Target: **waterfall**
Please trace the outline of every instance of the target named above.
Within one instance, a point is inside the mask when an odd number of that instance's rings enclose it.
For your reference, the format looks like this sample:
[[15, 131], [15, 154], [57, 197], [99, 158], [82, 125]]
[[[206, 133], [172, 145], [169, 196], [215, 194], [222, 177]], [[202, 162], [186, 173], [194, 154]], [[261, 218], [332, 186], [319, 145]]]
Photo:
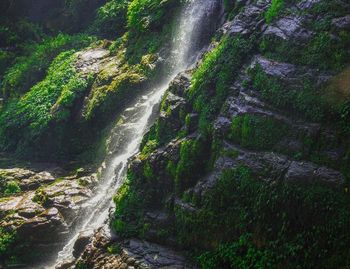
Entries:
[[[171, 53], [172, 65], [171, 75], [164, 79], [158, 86], [148, 90], [144, 95], [139, 97], [131, 106], [125, 109], [121, 115], [121, 120], [113, 128], [109, 139], [109, 143], [113, 149], [112, 155], [107, 158], [105, 162], [105, 168], [102, 173], [100, 182], [94, 197], [83, 206], [83, 215], [82, 219], [71, 234], [71, 238], [59, 253], [55, 264], [70, 259], [72, 255], [74, 244], [80, 233], [92, 232], [102, 226], [108, 218], [110, 208], [113, 207], [112, 197], [118, 190], [125, 178], [128, 164], [128, 159], [137, 153], [143, 136], [152, 123], [152, 114], [154, 110], [159, 104], [163, 95], [171, 82], [179, 72], [183, 71], [195, 63], [195, 61], [200, 51], [209, 40], [203, 40], [202, 32], [209, 31], [213, 26], [210, 22], [209, 17], [213, 15], [220, 7], [219, 0], [193, 0], [186, 3], [182, 10], [178, 29], [174, 35], [174, 39]], [[54, 268], [54, 265], [47, 267], [48, 268]]]

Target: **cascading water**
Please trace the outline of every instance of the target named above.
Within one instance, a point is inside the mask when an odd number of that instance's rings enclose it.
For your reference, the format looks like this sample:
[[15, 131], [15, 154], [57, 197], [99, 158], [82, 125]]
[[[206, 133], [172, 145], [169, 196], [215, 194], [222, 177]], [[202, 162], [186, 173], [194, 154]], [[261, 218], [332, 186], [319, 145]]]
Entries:
[[[171, 54], [172, 68], [169, 76], [162, 81], [160, 85], [151, 89], [143, 96], [139, 97], [133, 105], [126, 109], [121, 115], [121, 119], [112, 130], [109, 143], [113, 149], [111, 154], [105, 162], [105, 168], [101, 176], [100, 182], [93, 199], [83, 205], [81, 220], [76, 227], [71, 233], [71, 238], [59, 253], [55, 264], [70, 259], [72, 255], [74, 244], [81, 233], [92, 232], [102, 226], [108, 218], [109, 210], [113, 205], [112, 198], [122, 183], [126, 175], [128, 159], [137, 153], [143, 136], [152, 122], [151, 117], [154, 110], [159, 104], [162, 96], [166, 90], [169, 84], [179, 72], [183, 71], [194, 63], [204, 45], [202, 34], [203, 30], [210, 31], [207, 26], [214, 27], [209, 21], [209, 17], [218, 10], [220, 0], [192, 0], [185, 4], [181, 16], [178, 29], [175, 35]], [[46, 268], [55, 268], [54, 264]]]

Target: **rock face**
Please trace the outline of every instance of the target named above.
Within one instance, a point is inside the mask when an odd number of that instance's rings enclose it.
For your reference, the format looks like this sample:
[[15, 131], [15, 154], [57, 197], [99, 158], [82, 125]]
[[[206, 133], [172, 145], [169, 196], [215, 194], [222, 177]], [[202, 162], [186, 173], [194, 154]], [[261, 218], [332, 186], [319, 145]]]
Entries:
[[[173, 268], [180, 269], [195, 269], [196, 267], [188, 262], [186, 258], [180, 253], [160, 245], [137, 239], [121, 240], [123, 241], [113, 239], [109, 236], [109, 232], [102, 227], [94, 236], [91, 243], [87, 247], [76, 264], [82, 264], [93, 269], [106, 269], [110, 268], [121, 269], [128, 269], [132, 268], [139, 269]], [[65, 265], [60, 265], [55, 269], [60, 269], [67, 268], [71, 269], [76, 268], [75, 265], [68, 267], [69, 262]]]
[[[65, 241], [71, 226], [79, 215], [79, 211], [83, 203], [92, 197], [92, 191], [93, 187], [97, 181], [97, 176], [94, 174], [80, 178], [75, 176], [67, 176], [67, 172], [57, 167], [53, 167], [48, 170], [25, 168], [18, 168], [0, 169], [0, 174], [3, 181], [16, 181], [20, 187], [20, 192], [14, 195], [6, 195], [0, 199], [0, 227], [12, 231], [16, 232], [18, 243], [30, 245], [32, 252], [49, 253], [56, 250], [57, 247]], [[89, 183], [83, 186], [79, 183], [83, 181]]]
[[[246, 167], [259, 184], [307, 189], [311, 186], [316, 186], [331, 190], [341, 195], [348, 178], [342, 165], [349, 164], [348, 154], [349, 144], [344, 137], [340, 138], [335, 126], [303, 114], [296, 108], [290, 108], [287, 104], [279, 105], [273, 99], [284, 98], [276, 93], [279, 89], [286, 95], [293, 93], [293, 98], [308, 99], [301, 94], [306, 91], [307, 83], [311, 84], [316, 95], [323, 95], [322, 91], [332, 80], [336, 72], [330, 68], [319, 68], [316, 63], [299, 61], [290, 57], [282, 57], [295, 47], [304, 50], [319, 37], [320, 32], [315, 22], [322, 18], [312, 9], [323, 0], [309, 0], [285, 3], [287, 7], [285, 12], [281, 12], [268, 24], [264, 17], [271, 5], [271, 1], [236, 1], [231, 19], [223, 24], [217, 33], [236, 38], [254, 40], [254, 49], [250, 50], [236, 73], [229, 74], [232, 78], [225, 97], [217, 114], [212, 118], [206, 119], [212, 123], [208, 129], [213, 132], [207, 142], [213, 144], [198, 156], [191, 151], [196, 151], [200, 140], [208, 134], [201, 130], [201, 113], [207, 116], [202, 110], [215, 110], [200, 99], [209, 96], [205, 101], [209, 103], [217, 97], [213, 92], [221, 90], [218, 82], [224, 81], [224, 75], [219, 77], [195, 97], [188, 93], [192, 82], [198, 82], [191, 78], [191, 71], [179, 74], [171, 84], [163, 100], [158, 120], [144, 140], [158, 140], [157, 147], [147, 154], [139, 154], [132, 159], [129, 170], [133, 177], [127, 186], [142, 197], [139, 207], [140, 221], [137, 214], [118, 219], [133, 227], [137, 226], [139, 221], [147, 227], [140, 233], [148, 242], [133, 238], [126, 241], [118, 241], [122, 252], [114, 255], [102, 254], [95, 255], [96, 251], [91, 247], [80, 257], [86, 264], [103, 268], [144, 268], [136, 266], [134, 259], [142, 263], [149, 262], [150, 268], [187, 268], [185, 264], [157, 264], [148, 253], [159, 252], [158, 257], [165, 256], [157, 245], [156, 250], [148, 241], [173, 247], [178, 246], [183, 238], [175, 238], [182, 232], [177, 226], [182, 220], [195, 225], [206, 212], [207, 194], [216, 187], [225, 172]], [[349, 28], [349, 15], [326, 20], [329, 27], [345, 30]], [[266, 40], [272, 40], [281, 46], [269, 53], [265, 53]], [[207, 152], [211, 153], [208, 167], [192, 164], [201, 158], [205, 159]], [[181, 193], [176, 187], [182, 179], [189, 180], [195, 177]], [[199, 247], [216, 250], [219, 244], [214, 237], [207, 245]], [[259, 120], [270, 127], [260, 131]], [[192, 169], [186, 175], [178, 172], [188, 167]], [[302, 100], [291, 100], [304, 105], [303, 109], [313, 104], [303, 104]], [[331, 40], [337, 40], [341, 38], [332, 32]], [[255, 241], [259, 248], [266, 243], [263, 235], [263, 243]], [[170, 231], [165, 237], [158, 234], [165, 230]], [[244, 215], [249, 208], [244, 208], [238, 213]], [[266, 81], [271, 82], [265, 89], [261, 87]], [[234, 138], [235, 126], [240, 132]], [[217, 48], [215, 42], [208, 50]], [[220, 220], [212, 220], [220, 227]], [[220, 65], [225, 65], [225, 59], [220, 61]], [[194, 147], [186, 148], [187, 142]], [[186, 229], [191, 231], [192, 227], [180, 227]], [[258, 235], [253, 241], [262, 239]], [[226, 231], [219, 231], [219, 237]], [[257, 128], [257, 136], [252, 136]], [[190, 247], [197, 242], [189, 242]], [[94, 257], [93, 262], [87, 257]], [[260, 82], [255, 76], [260, 76]], [[266, 139], [259, 139], [265, 135]], [[221, 214], [225, 215], [225, 208]], [[131, 257], [130, 263], [126, 261]]]

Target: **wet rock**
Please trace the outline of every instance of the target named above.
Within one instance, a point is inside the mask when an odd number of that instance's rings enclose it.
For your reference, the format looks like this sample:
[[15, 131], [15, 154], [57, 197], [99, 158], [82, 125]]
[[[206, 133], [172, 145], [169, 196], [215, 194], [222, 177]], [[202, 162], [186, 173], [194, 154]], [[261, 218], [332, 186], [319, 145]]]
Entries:
[[178, 74], [170, 84], [168, 90], [170, 92], [180, 97], [184, 97], [184, 93], [187, 91], [190, 86], [191, 78], [191, 74], [188, 72], [180, 72], [182, 73]]
[[76, 258], [80, 256], [84, 250], [86, 246], [90, 243], [92, 234], [91, 235], [91, 231], [88, 231], [80, 233], [78, 238], [75, 243], [73, 249], [73, 256]]
[[303, 0], [297, 4], [297, 7], [302, 10], [309, 9], [313, 7], [317, 4], [321, 2], [321, 0]]
[[[336, 188], [340, 187], [345, 181], [344, 176], [338, 171], [328, 168], [320, 166], [311, 162], [295, 161], [284, 155], [272, 152], [257, 152], [245, 150], [231, 145], [228, 145], [229, 149], [237, 151], [237, 156], [233, 158], [221, 156], [215, 163], [215, 171], [220, 172], [227, 169], [237, 168], [243, 166], [248, 167], [254, 174], [259, 176], [262, 180], [284, 180], [290, 183], [306, 184], [315, 183], [322, 184]], [[205, 184], [206, 180], [205, 178], [202, 182], [198, 183], [195, 189], [197, 193], [205, 192], [205, 188], [210, 188], [213, 184]], [[218, 177], [214, 177], [215, 180]]]
[[261, 17], [267, 6], [265, 5], [260, 6], [254, 5], [249, 5], [244, 8], [244, 10], [235, 17], [232, 21], [227, 23], [223, 25], [222, 30], [224, 33], [228, 33], [234, 35], [240, 34], [244, 36], [245, 35], [249, 35], [259, 28], [263, 26], [265, 22]]
[[342, 17], [333, 19], [332, 21], [332, 25], [333, 25], [338, 28], [340, 29], [349, 30], [350, 30], [350, 15], [349, 15]]
[[58, 264], [58, 265], [55, 266], [55, 269], [68, 269], [72, 267], [73, 266], [74, 266], [76, 260], [75, 259], [72, 259], [68, 260]]
[[280, 19], [271, 25], [268, 26], [264, 33], [265, 36], [275, 36], [281, 38], [285, 40], [294, 40], [298, 42], [305, 42], [309, 40], [313, 35], [313, 33], [307, 29], [303, 28], [303, 17], [298, 17], [290, 15], [290, 16], [285, 17]]
[[[180, 253], [168, 248], [149, 242], [136, 239], [130, 239], [122, 241], [111, 241], [111, 239], [104, 229], [101, 229], [97, 231], [90, 244], [86, 247], [84, 252], [78, 260], [93, 269], [108, 268], [118, 269], [125, 268], [133, 268], [137, 269], [146, 268], [148, 269], [153, 268], [186, 268], [190, 269], [196, 267], [189, 263], [185, 257]], [[120, 253], [111, 254], [106, 251], [107, 246], [117, 243], [120, 247]]]
[[253, 68], [258, 64], [266, 74], [272, 77], [279, 79], [285, 83], [286, 83], [288, 87], [295, 88], [301, 87], [303, 86], [302, 82], [306, 79], [308, 79], [314, 82], [314, 84], [319, 86], [325, 83], [330, 80], [332, 76], [326, 73], [320, 73], [318, 70], [309, 68], [302, 66], [298, 66], [288, 63], [279, 62], [265, 58], [257, 54], [254, 58], [249, 68]]

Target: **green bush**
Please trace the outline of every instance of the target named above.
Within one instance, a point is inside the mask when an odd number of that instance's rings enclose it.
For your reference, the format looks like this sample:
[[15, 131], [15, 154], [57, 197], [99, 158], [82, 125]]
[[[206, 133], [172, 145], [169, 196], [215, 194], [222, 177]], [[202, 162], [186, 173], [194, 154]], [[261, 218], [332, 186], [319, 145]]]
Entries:
[[[67, 122], [70, 116], [70, 110], [76, 99], [81, 97], [89, 83], [89, 78], [81, 78], [76, 71], [74, 66], [75, 56], [74, 51], [68, 51], [60, 54], [53, 62], [48, 70], [46, 78], [34, 86], [23, 96], [19, 100], [14, 99], [5, 106], [0, 115], [0, 147], [4, 150], [15, 150], [21, 154], [30, 153], [32, 147], [35, 147], [37, 153], [42, 147], [39, 145], [47, 132], [55, 132], [53, 124], [55, 124], [59, 131]], [[55, 138], [56, 142], [60, 143], [60, 136], [64, 135], [64, 132], [58, 132]]]
[[172, 10], [179, 5], [180, 1], [181, 0], [134, 0], [129, 4], [127, 16], [128, 20], [128, 27], [133, 30], [141, 32], [153, 29], [159, 29], [164, 23], [164, 19], [174, 11]]
[[130, 172], [128, 172], [127, 178], [125, 183], [121, 187], [118, 192], [114, 197], [114, 202], [116, 206], [114, 218], [112, 222], [112, 226], [115, 231], [122, 236], [126, 237], [138, 235], [143, 225], [141, 221], [143, 214], [144, 198], [141, 198], [139, 194], [135, 189], [134, 175]]
[[51, 62], [59, 53], [72, 49], [72, 48], [77, 49], [89, 45], [93, 40], [90, 36], [82, 35], [71, 36], [64, 34], [59, 34], [58, 36], [46, 38], [43, 42], [39, 43], [29, 44], [24, 48], [26, 56], [16, 58], [14, 65], [7, 70], [1, 86], [2, 94], [5, 96], [18, 96], [29, 90], [31, 86], [44, 77]]
[[197, 257], [202, 269], [214, 269], [227, 268], [241, 269], [254, 268], [258, 269], [273, 268], [277, 268], [273, 264], [273, 253], [264, 249], [260, 249], [254, 245], [252, 236], [250, 234], [246, 234], [241, 236], [238, 240], [231, 243], [223, 244], [218, 247], [215, 251], [206, 252]]
[[205, 173], [207, 169], [208, 162], [210, 155], [210, 141], [205, 138], [201, 138], [197, 140], [186, 140], [181, 143], [180, 152], [180, 157], [179, 161], [176, 166], [175, 187], [177, 194], [182, 194], [184, 190], [194, 186], [199, 177]]
[[115, 0], [110, 0], [97, 10], [97, 14], [92, 26], [91, 29], [92, 32], [98, 35], [109, 38], [119, 36], [126, 31], [127, 21], [127, 12], [128, 8], [129, 0], [121, 0], [123, 1]]
[[9, 195], [17, 193], [21, 191], [21, 190], [17, 182], [15, 181], [10, 181], [8, 182], [7, 182], [5, 191], [4, 192], [5, 195]]
[[11, 248], [15, 240], [15, 233], [13, 232], [9, 232], [0, 227], [0, 257], [1, 259], [5, 259], [11, 252]]

